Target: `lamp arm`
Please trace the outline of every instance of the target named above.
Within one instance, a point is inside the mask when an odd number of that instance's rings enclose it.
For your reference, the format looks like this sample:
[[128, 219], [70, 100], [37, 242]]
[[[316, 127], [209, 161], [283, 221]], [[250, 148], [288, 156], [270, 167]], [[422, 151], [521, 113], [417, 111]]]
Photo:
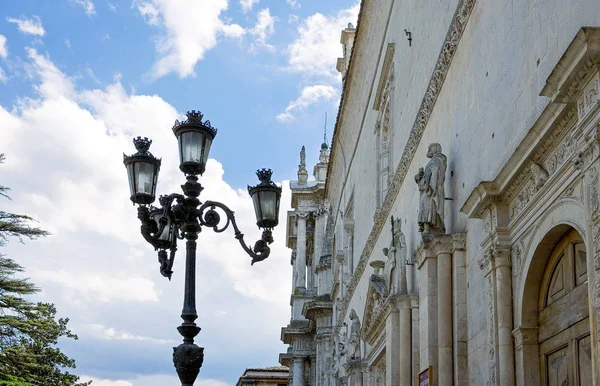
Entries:
[[[270, 253], [270, 247], [267, 245], [273, 243], [272, 231], [269, 229], [264, 230], [261, 239], [256, 242], [252, 248], [245, 243], [244, 238], [244, 234], [240, 231], [236, 221], [234, 212], [225, 205], [219, 202], [213, 201], [207, 201], [198, 208], [198, 218], [201, 225], [213, 228], [214, 232], [221, 233], [231, 225], [234, 230], [234, 236], [239, 242], [244, 251], [252, 258], [251, 265], [255, 263], [266, 259]], [[220, 219], [220, 215], [216, 212], [215, 208], [220, 208], [226, 214], [227, 220], [224, 226], [219, 227]]]

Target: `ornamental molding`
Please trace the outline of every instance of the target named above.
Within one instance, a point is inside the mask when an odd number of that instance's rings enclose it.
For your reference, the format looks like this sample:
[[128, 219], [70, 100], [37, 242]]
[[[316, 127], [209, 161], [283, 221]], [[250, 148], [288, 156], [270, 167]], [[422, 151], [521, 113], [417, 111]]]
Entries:
[[395, 43], [388, 43], [386, 53], [385, 55], [377, 90], [373, 107], [374, 110], [379, 110], [389, 92], [390, 88], [393, 88], [393, 81], [395, 72], [393, 59], [395, 52]]
[[345, 295], [339, 307], [338, 317], [335, 328], [336, 334], [340, 330], [348, 310], [348, 306], [360, 279], [365, 270], [369, 258], [374, 248], [379, 235], [387, 222], [388, 217], [414, 157], [436, 102], [466, 26], [475, 4], [477, 0], [459, 0], [458, 6], [451, 22], [426, 91], [409, 136], [399, 164], [389, 185], [387, 194], [375, 221], [361, 255], [352, 279], [349, 284]]
[[363, 317], [363, 325], [360, 337], [370, 345], [373, 346], [378, 337], [385, 331], [386, 320], [388, 315], [395, 310], [395, 307], [389, 296], [386, 296], [386, 293], [379, 293], [374, 285], [370, 282]]

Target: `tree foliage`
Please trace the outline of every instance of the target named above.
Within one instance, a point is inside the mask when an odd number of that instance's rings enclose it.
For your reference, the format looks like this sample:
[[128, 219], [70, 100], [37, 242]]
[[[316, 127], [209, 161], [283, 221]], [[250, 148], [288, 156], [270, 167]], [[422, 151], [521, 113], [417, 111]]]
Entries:
[[[70, 373], [65, 369], [75, 368], [75, 361], [64, 354], [56, 346], [60, 337], [78, 339], [68, 328], [68, 318], [57, 318], [55, 304], [29, 301], [28, 296], [41, 291], [30, 280], [19, 276], [24, 272], [24, 268], [12, 259], [0, 253], [0, 386], [83, 386], [91, 383], [79, 383], [79, 377]], [[49, 234], [46, 230], [29, 225], [35, 220], [28, 216], [10, 213], [0, 210], [0, 247], [4, 246], [13, 237], [22, 242], [25, 238], [32, 240]], [[0, 184], [0, 195], [8, 199], [9, 188]], [[0, 153], [0, 163], [4, 162], [4, 155]]]

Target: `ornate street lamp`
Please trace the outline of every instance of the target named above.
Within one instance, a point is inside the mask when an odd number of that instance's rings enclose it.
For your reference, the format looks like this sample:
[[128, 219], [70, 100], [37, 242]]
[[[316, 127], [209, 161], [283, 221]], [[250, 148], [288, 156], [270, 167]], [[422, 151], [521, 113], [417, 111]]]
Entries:
[[[147, 138], [138, 137], [133, 140], [137, 153], [130, 156], [124, 155], [124, 163], [127, 168], [132, 202], [138, 205], [138, 217], [141, 222], [141, 235], [157, 250], [161, 274], [170, 280], [178, 239], [186, 239], [186, 262], [184, 303], [181, 316], [184, 322], [177, 329], [184, 338], [182, 344], [174, 348], [173, 359], [175, 367], [183, 386], [192, 386], [196, 379], [203, 361], [203, 348], [194, 344], [194, 337], [199, 333], [200, 329], [195, 322], [197, 315], [195, 298], [196, 242], [202, 227], [209, 227], [219, 234], [232, 225], [235, 238], [252, 259], [251, 264], [264, 260], [270, 255], [269, 244], [273, 243], [272, 230], [278, 223], [279, 206], [282, 189], [273, 183], [271, 179], [272, 173], [270, 169], [261, 169], [256, 172], [261, 183], [247, 189], [253, 200], [258, 227], [263, 230], [262, 238], [256, 242], [252, 248], [244, 242], [244, 236], [238, 228], [233, 211], [223, 204], [215, 201], [200, 202], [198, 198], [203, 189], [196, 176], [204, 173], [211, 145], [217, 133], [208, 120], [202, 122], [203, 114], [192, 110], [184, 122], [176, 121], [172, 129], [179, 143], [180, 169], [186, 176], [186, 183], [182, 186], [183, 194], [173, 193], [159, 197], [160, 208], [151, 205], [155, 200], [156, 185], [161, 162], [148, 151], [152, 141]], [[216, 208], [225, 213], [226, 220], [221, 227], [221, 216]]]

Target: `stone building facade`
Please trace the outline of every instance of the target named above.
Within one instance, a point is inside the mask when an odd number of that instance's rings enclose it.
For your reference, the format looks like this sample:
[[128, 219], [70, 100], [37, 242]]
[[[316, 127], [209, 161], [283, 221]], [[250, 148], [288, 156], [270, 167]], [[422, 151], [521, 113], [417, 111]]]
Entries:
[[284, 366], [273, 366], [271, 367], [251, 368], [247, 368], [236, 384], [236, 386], [289, 386], [289, 369]]
[[343, 56], [336, 64], [343, 76], [343, 92], [330, 151], [324, 147], [318, 169], [325, 172], [309, 182], [303, 160], [296, 181], [291, 182], [294, 209], [288, 216], [288, 240], [294, 268], [291, 322], [282, 329], [282, 340], [291, 347], [279, 360], [290, 365], [291, 385], [600, 385], [600, 2], [596, 0], [491, 1], [475, 0], [425, 1], [363, 0], [356, 30], [351, 25], [342, 32]]

